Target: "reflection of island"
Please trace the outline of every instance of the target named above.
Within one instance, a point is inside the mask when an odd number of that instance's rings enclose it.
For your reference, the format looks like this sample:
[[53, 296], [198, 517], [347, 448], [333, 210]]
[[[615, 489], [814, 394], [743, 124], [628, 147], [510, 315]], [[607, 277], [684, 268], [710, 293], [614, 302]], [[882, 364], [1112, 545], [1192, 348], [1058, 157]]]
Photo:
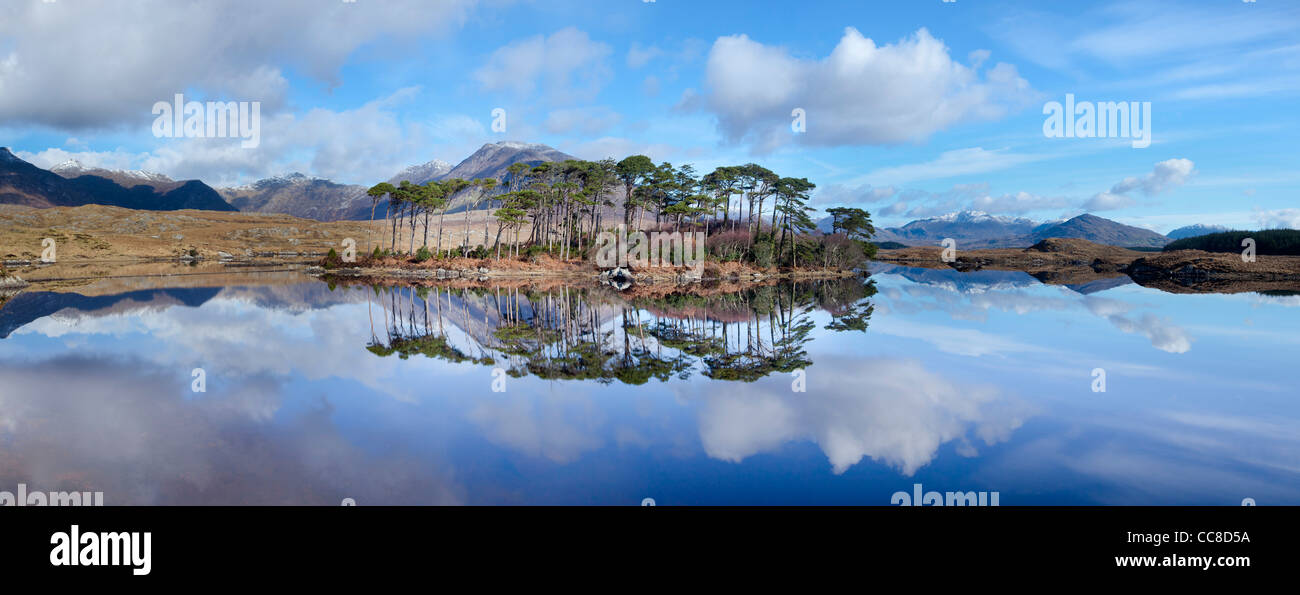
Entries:
[[1160, 253], [1143, 252], [1076, 239], [1048, 238], [1029, 248], [958, 250], [949, 262], [943, 261], [941, 247], [914, 247], [880, 252], [876, 260], [914, 267], [968, 271], [1021, 271], [1046, 284], [1101, 288], [1124, 283], [1129, 279], [1144, 286], [1174, 293], [1229, 293], [1279, 291], [1300, 291], [1300, 256], [1282, 255], [1259, 255], [1256, 260], [1247, 262], [1237, 253], [1215, 253], [1198, 250], [1178, 250]]
[[381, 357], [396, 355], [404, 360], [414, 355], [500, 367], [513, 377], [531, 375], [548, 379], [583, 379], [639, 385], [652, 379], [687, 378], [695, 371], [711, 379], [752, 382], [775, 372], [788, 372], [812, 365], [804, 348], [816, 326], [810, 315], [815, 308], [827, 311], [833, 319], [826, 328], [835, 331], [866, 330], [873, 310], [868, 298], [875, 293], [874, 282], [852, 279], [797, 282], [746, 288], [732, 293], [698, 294], [682, 288], [670, 293], [627, 298], [609, 289], [563, 286], [538, 289], [527, 287], [373, 287], [373, 297], [384, 319], [384, 338], [374, 332], [367, 350]]

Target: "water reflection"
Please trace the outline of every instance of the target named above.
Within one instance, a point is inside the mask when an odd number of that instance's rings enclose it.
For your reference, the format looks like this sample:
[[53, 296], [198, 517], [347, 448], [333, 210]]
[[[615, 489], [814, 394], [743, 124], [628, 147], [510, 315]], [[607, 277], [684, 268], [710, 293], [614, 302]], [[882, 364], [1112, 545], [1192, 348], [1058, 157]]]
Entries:
[[[779, 371], [787, 373], [812, 365], [805, 348], [815, 327], [810, 312], [820, 309], [831, 315], [826, 330], [866, 332], [873, 309], [868, 298], [876, 293], [874, 281], [840, 280], [747, 287], [735, 292], [688, 291], [628, 298], [602, 287], [583, 288], [564, 286], [547, 291], [523, 287], [370, 287], [369, 311], [382, 308], [383, 337], [376, 336], [371, 314], [371, 340], [365, 348], [374, 355], [405, 359], [417, 355], [451, 362], [498, 366], [514, 378], [533, 375], [547, 380], [586, 380], [641, 385], [652, 379], [687, 378], [695, 371], [713, 380], [752, 382]], [[464, 340], [458, 341], [448, 333], [453, 327]]]
[[[937, 271], [880, 266], [867, 279], [754, 286], [635, 286], [625, 291], [552, 282], [381, 287], [324, 284], [293, 273], [269, 272], [208, 283], [189, 276], [182, 286], [118, 279], [115, 286], [33, 287], [0, 306], [0, 490], [23, 483], [43, 489], [103, 490], [109, 504], [336, 503], [349, 496], [364, 504], [602, 503], [747, 503], [888, 504], [890, 494], [918, 482], [937, 488], [1001, 492], [1003, 504], [1232, 504], [1247, 496], [1266, 504], [1300, 502], [1300, 425], [1289, 370], [1300, 340], [1286, 330], [1297, 322], [1294, 294], [1170, 295], [1131, 284], [1050, 286], [1019, 273]], [[1093, 393], [1089, 373], [1098, 366], [1109, 372], [1109, 391]], [[207, 370], [208, 393], [190, 391], [192, 369]], [[496, 369], [508, 377], [502, 393], [492, 391]]]

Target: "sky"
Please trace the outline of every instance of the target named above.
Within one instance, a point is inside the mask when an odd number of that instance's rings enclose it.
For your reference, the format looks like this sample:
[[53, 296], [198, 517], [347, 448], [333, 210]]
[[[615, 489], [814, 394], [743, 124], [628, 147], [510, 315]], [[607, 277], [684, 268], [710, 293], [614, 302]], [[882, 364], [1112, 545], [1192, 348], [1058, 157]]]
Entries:
[[[805, 2], [644, 0], [308, 0], [191, 2], [187, 0], [8, 0], [0, 8], [0, 145], [45, 168], [69, 159], [112, 169], [143, 169], [223, 187], [296, 171], [340, 182], [371, 185], [407, 167], [436, 159], [456, 163], [485, 143], [507, 140], [546, 144], [585, 160], [641, 154], [705, 172], [722, 165], [756, 162], [783, 176], [806, 177], [817, 185], [814, 207], [855, 206], [869, 210], [878, 224], [891, 225], [963, 209], [1052, 221], [1086, 212], [1163, 232], [1187, 224], [1300, 228], [1300, 133], [1300, 3], [1283, 1], [1069, 2], [943, 0]], [[256, 147], [240, 139], [159, 135], [154, 106], [179, 94], [187, 101], [256, 102], [260, 117]], [[1149, 134], [1149, 145], [1119, 133], [1090, 138], [1048, 136], [1050, 105], [1134, 101]]]

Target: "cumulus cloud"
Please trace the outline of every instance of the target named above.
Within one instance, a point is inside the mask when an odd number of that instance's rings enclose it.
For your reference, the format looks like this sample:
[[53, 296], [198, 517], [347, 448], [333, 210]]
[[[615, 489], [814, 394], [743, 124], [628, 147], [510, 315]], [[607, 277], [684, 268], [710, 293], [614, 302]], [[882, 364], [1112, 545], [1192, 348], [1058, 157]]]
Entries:
[[58, 148], [18, 155], [39, 166], [46, 167], [73, 158], [86, 165], [115, 169], [138, 169], [163, 173], [177, 179], [199, 179], [216, 186], [235, 184], [294, 171], [307, 172], [341, 182], [364, 183], [369, 180], [385, 179], [413, 162], [427, 161], [430, 157], [420, 152], [433, 139], [461, 142], [467, 139], [480, 140], [487, 136], [482, 124], [466, 116], [450, 116], [427, 123], [406, 121], [398, 115], [398, 106], [418, 96], [419, 89], [408, 88], [350, 110], [337, 111], [318, 108], [297, 114], [285, 112], [261, 117], [261, 146], [247, 149], [240, 146], [238, 139], [210, 138], [161, 138], [157, 147], [147, 152], [107, 151], [69, 151]]
[[1112, 186], [1110, 190], [1096, 194], [1083, 204], [1083, 208], [1090, 211], [1113, 210], [1133, 206], [1138, 202], [1129, 195], [1137, 192], [1147, 196], [1153, 196], [1184, 185], [1195, 172], [1195, 165], [1191, 160], [1183, 158], [1175, 158], [1156, 163], [1152, 172], [1140, 177], [1128, 177]]
[[1183, 185], [1194, 172], [1194, 164], [1191, 160], [1183, 158], [1176, 158], [1157, 163], [1152, 172], [1142, 177], [1129, 177], [1114, 185], [1110, 191], [1114, 194], [1127, 194], [1136, 190], [1141, 192], [1145, 195], [1151, 196], [1176, 187]]
[[[1012, 65], [1000, 63], [983, 73], [952, 60], [947, 46], [924, 29], [894, 44], [879, 45], [853, 28], [847, 28], [839, 43], [827, 58], [813, 61], [795, 57], [783, 48], [765, 45], [741, 34], [716, 39], [706, 61], [704, 108], [716, 116], [721, 130], [732, 142], [747, 142], [762, 152], [795, 141], [818, 146], [890, 144], [922, 140], [936, 132], [967, 121], [994, 119], [1025, 105], [1034, 92]], [[790, 132], [791, 112], [797, 107], [807, 111], [807, 130], [797, 137]]]
[[127, 3], [85, 2], [7, 2], [0, 6], [0, 39], [6, 39], [0, 51], [0, 121], [41, 125], [70, 130], [149, 125], [153, 102], [170, 99], [175, 93], [198, 93], [193, 99], [262, 101], [265, 114], [284, 102], [288, 86], [283, 67], [330, 84], [337, 84], [338, 69], [355, 49], [374, 40], [408, 39], [441, 31], [460, 24], [475, 0], [398, 0], [382, 3], [322, 3], [311, 0], [233, 0], [221, 3], [140, 0]]
[[560, 102], [593, 98], [612, 76], [608, 60], [612, 52], [610, 45], [592, 40], [587, 33], [570, 26], [548, 36], [538, 35], [511, 43], [494, 51], [485, 65], [474, 72], [473, 77], [488, 91], [507, 91], [522, 96], [531, 96], [539, 90]]
[[1292, 208], [1287, 209], [1265, 210], [1257, 210], [1254, 214], [1255, 219], [1259, 224], [1261, 228], [1270, 229], [1300, 229], [1300, 209]]
[[1127, 196], [1106, 192], [1102, 192], [1093, 196], [1084, 203], [1083, 208], [1090, 211], [1114, 210], [1128, 207], [1133, 205], [1137, 202]]

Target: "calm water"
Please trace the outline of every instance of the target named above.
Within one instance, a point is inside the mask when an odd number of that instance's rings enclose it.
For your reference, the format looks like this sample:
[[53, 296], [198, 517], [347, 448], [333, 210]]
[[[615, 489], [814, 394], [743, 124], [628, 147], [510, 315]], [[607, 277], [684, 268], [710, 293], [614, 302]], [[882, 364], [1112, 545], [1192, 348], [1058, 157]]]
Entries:
[[[1044, 285], [1021, 273], [965, 273], [880, 266], [868, 280], [631, 299], [606, 288], [335, 288], [291, 271], [236, 277], [225, 286], [137, 289], [92, 296], [27, 290], [0, 310], [0, 489], [99, 490], [108, 504], [339, 504], [344, 497], [366, 504], [640, 504], [846, 504], [889, 505], [891, 493], [913, 489], [999, 492], [1001, 505], [1122, 504], [1300, 504], [1300, 391], [1296, 389], [1300, 296], [1172, 295], [1113, 280], [1072, 287]], [[1105, 370], [1105, 392], [1093, 392], [1096, 368]], [[194, 369], [202, 368], [206, 392], [194, 392]]]

